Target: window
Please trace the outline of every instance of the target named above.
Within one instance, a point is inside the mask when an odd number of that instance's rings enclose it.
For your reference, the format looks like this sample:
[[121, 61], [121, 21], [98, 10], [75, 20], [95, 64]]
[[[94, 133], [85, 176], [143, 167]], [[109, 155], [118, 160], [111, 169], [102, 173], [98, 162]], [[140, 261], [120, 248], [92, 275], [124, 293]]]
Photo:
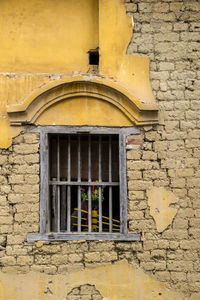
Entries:
[[32, 234], [28, 235], [28, 240], [71, 240], [76, 239], [97, 240], [101, 239], [114, 240], [138, 240], [140, 235], [134, 234], [127, 234], [127, 197], [126, 174], [126, 135], [128, 131], [134, 132], [134, 128], [129, 129], [94, 127], [46, 126], [37, 129], [40, 131], [41, 167], [40, 212], [40, 234]]
[[100, 233], [105, 232], [120, 232], [120, 212], [119, 189], [119, 139], [118, 135], [104, 135], [86, 134], [65, 134], [49, 135], [49, 199], [50, 219], [49, 224], [51, 232], [82, 232], [87, 233], [96, 232]]

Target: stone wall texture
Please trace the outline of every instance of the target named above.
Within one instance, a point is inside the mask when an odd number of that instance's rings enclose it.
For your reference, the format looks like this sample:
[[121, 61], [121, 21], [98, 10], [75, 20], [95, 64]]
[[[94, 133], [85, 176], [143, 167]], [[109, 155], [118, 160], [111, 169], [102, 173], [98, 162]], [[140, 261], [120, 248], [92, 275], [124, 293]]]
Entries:
[[[75, 242], [27, 243], [26, 239], [27, 233], [39, 233], [39, 135], [25, 131], [13, 140], [12, 146], [7, 150], [0, 150], [0, 271], [6, 272], [26, 273], [30, 271], [44, 272], [48, 274], [60, 274], [96, 265], [109, 264], [125, 259], [131, 264], [141, 267], [145, 272], [153, 274], [169, 288], [189, 294], [200, 293], [200, 135], [200, 2], [191, 0], [161, 0], [133, 0], [126, 3], [127, 13], [134, 17], [134, 32], [132, 40], [127, 50], [127, 54], [148, 55], [151, 61], [150, 68], [150, 75], [153, 91], [159, 105], [159, 125], [142, 127], [136, 141], [131, 136], [127, 140], [128, 213], [129, 233], [141, 233], [142, 238], [141, 242], [89, 242], [83, 241]], [[157, 231], [155, 222], [150, 213], [150, 208], [148, 204], [148, 192], [154, 187], [162, 187], [172, 192], [180, 200], [174, 205], [177, 210], [177, 214], [167, 228], [162, 232]], [[84, 287], [77, 287], [77, 294], [69, 294], [67, 299], [102, 299], [98, 293], [89, 295], [80, 294]]]

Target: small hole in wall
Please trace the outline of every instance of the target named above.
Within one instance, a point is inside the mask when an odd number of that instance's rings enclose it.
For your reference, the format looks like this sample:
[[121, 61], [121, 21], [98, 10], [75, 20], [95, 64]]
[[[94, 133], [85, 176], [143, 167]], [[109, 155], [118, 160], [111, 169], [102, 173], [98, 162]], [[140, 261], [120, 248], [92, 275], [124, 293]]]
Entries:
[[161, 296], [162, 296], [162, 293], [159, 292], [158, 295]]
[[99, 50], [97, 49], [93, 50], [91, 50], [87, 53], [89, 53], [89, 64], [92, 65], [99, 65]]

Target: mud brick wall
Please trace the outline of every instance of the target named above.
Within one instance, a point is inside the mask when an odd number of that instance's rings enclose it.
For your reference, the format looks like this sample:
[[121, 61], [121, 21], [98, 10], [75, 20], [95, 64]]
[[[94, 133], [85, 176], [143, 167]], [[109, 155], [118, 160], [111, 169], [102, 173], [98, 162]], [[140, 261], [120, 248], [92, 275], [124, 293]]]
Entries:
[[[0, 270], [5, 273], [13, 272], [20, 273], [27, 273], [31, 271], [42, 272], [49, 274], [62, 274], [88, 267], [109, 264], [125, 259], [131, 264], [141, 268], [146, 272], [153, 275], [171, 289], [183, 292], [187, 295], [200, 292], [200, 172], [199, 164], [200, 158], [200, 57], [200, 1], [151, 0], [141, 1], [126, 1], [127, 13], [134, 17], [134, 33], [133, 38], [127, 50], [127, 54], [148, 55], [151, 61], [150, 68], [150, 75], [153, 91], [159, 105], [159, 125], [141, 127], [141, 133], [136, 137], [128, 136], [127, 143], [128, 212], [128, 222], [129, 232], [141, 233], [141, 242], [87, 242], [83, 241], [75, 242], [30, 243], [26, 242], [27, 233], [39, 233], [39, 136], [25, 131], [13, 140], [12, 146], [7, 150], [0, 150]], [[177, 211], [175, 215], [164, 230], [158, 230], [159, 221], [155, 222], [155, 217], [152, 216], [149, 199], [153, 188], [163, 188], [178, 200], [170, 205]], [[67, 296], [70, 300], [76, 297], [86, 296], [90, 299], [101, 299], [100, 295], [92, 290], [90, 296], [82, 294], [83, 287], [78, 287]]]

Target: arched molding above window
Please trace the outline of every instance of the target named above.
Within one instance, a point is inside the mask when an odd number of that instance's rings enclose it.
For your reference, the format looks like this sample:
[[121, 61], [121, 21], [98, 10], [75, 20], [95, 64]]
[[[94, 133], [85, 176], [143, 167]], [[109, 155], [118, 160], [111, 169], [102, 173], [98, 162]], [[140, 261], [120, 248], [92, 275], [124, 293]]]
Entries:
[[[105, 127], [109, 114], [112, 120], [107, 126], [130, 126], [137, 125], [154, 124], [158, 122], [158, 108], [156, 102], [144, 103], [137, 98], [127, 89], [118, 83], [99, 76], [84, 75], [86, 76], [76, 76], [60, 81], [53, 82], [37, 89], [24, 100], [23, 104], [17, 105], [11, 105], [7, 107], [9, 117], [11, 126], [22, 126], [27, 124], [44, 125], [101, 125]], [[72, 114], [74, 117], [71, 124], [70, 122]], [[97, 120], [96, 124], [93, 124], [95, 119]]]

